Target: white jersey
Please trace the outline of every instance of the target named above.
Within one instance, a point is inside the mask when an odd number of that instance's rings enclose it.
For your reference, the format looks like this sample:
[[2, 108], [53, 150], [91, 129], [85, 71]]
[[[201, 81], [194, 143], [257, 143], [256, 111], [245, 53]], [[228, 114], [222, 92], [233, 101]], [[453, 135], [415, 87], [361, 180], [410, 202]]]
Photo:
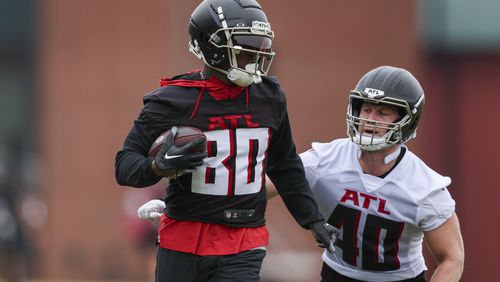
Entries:
[[358, 160], [359, 148], [348, 139], [338, 139], [328, 143], [313, 143], [312, 149], [301, 154], [307, 178], [321, 211], [330, 224], [340, 229], [341, 233], [334, 254], [324, 251], [322, 258], [325, 263], [341, 274], [355, 279], [371, 281], [394, 281], [413, 278], [426, 269], [422, 251], [423, 232], [437, 228], [453, 215], [455, 203], [446, 187], [451, 183], [450, 178], [441, 176], [423, 163], [418, 157], [408, 150], [394, 169], [384, 178], [364, 174]]

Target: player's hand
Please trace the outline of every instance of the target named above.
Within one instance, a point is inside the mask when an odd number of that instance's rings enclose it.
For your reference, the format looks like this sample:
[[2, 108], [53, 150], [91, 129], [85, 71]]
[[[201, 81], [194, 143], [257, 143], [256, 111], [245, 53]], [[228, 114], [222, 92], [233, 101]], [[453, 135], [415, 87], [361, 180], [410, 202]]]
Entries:
[[173, 170], [179, 172], [184, 172], [187, 170], [193, 170], [202, 165], [203, 163], [203, 159], [207, 156], [206, 152], [200, 153], [191, 153], [190, 150], [195, 147], [207, 141], [203, 138], [196, 139], [181, 147], [175, 146], [174, 139], [177, 132], [177, 127], [173, 126], [167, 136], [163, 146], [155, 157], [155, 162], [156, 168], [160, 171], [164, 171]]
[[316, 240], [319, 247], [326, 248], [330, 253], [334, 253], [335, 251], [334, 245], [337, 238], [339, 234], [339, 230], [338, 229], [323, 221], [318, 221], [310, 225], [311, 232]]
[[138, 216], [140, 219], [149, 220], [154, 222], [158, 222], [163, 214], [163, 210], [165, 207], [165, 203], [161, 200], [155, 199], [147, 202], [140, 207], [137, 211]]

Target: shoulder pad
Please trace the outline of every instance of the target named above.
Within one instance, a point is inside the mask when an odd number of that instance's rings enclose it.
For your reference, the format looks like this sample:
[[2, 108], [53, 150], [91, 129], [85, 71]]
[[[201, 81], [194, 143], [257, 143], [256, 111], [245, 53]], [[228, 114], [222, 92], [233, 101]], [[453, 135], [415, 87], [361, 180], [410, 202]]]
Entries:
[[262, 81], [263, 83], [267, 83], [274, 84], [274, 85], [279, 87], [280, 85], [278, 78], [275, 76], [262, 76]]
[[160, 97], [167, 96], [171, 95], [172, 91], [172, 87], [160, 87], [147, 94], [143, 97], [143, 104], [145, 104], [153, 100], [157, 100]]
[[[439, 190], [448, 186], [451, 184], [451, 179], [438, 173], [429, 167], [417, 156], [410, 151], [407, 150], [403, 159], [396, 169], [403, 171], [398, 174], [391, 174], [390, 180], [400, 187], [409, 187], [409, 189], [405, 189], [410, 196], [418, 201], [420, 201], [436, 190]], [[412, 177], [410, 178], [407, 176], [411, 173]]]
[[158, 88], [147, 94], [143, 98], [143, 104], [153, 101], [168, 101], [172, 102], [179, 101], [187, 101], [192, 99], [196, 99], [196, 98], [199, 93], [199, 89], [195, 88], [187, 87], [179, 87], [175, 85], [169, 85], [162, 87]]
[[177, 75], [171, 78], [171, 80], [198, 80], [199, 78], [199, 76], [198, 71], [194, 71], [186, 73]]

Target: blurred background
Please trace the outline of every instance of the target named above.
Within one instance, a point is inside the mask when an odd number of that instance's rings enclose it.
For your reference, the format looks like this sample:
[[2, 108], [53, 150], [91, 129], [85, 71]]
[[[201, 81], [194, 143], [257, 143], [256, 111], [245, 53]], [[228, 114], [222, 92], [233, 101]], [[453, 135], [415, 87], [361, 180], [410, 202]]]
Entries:
[[[120, 188], [114, 180], [114, 158], [142, 105], [142, 96], [159, 86], [159, 79], [200, 68], [202, 63], [187, 51], [187, 23], [199, 0], [42, 0], [0, 0], [0, 281], [152, 281], [155, 252], [151, 225], [135, 218], [136, 209], [146, 200], [163, 195], [164, 182], [147, 189]], [[500, 67], [500, 2], [492, 0], [403, 1], [399, 0], [364, 1], [316, 0], [298, 2], [279, 0], [260, 0], [277, 35], [273, 45], [277, 54], [271, 72], [278, 76], [287, 94], [293, 130], [299, 151], [308, 149], [312, 141], [326, 142], [345, 135], [345, 116], [348, 92], [365, 72], [379, 65], [392, 65], [407, 68], [420, 80], [426, 92], [426, 107], [417, 139], [409, 143], [410, 148], [438, 172], [453, 177], [450, 191], [456, 200], [466, 251], [466, 264], [462, 281], [494, 281], [500, 262], [500, 245], [497, 240], [500, 190], [496, 177], [500, 171], [496, 162], [500, 157], [496, 142], [500, 137], [498, 122]], [[270, 201], [267, 217], [272, 238], [262, 272], [262, 281], [318, 281], [321, 264], [320, 253], [308, 231], [300, 229], [278, 199]], [[433, 258], [427, 255], [428, 267], [434, 269]]]

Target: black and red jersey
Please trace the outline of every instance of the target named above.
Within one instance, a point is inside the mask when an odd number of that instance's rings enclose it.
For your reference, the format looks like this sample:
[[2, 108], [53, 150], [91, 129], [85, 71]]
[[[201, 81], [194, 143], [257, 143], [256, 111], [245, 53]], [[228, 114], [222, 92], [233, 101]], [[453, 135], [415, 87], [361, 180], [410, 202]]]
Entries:
[[323, 219], [319, 212], [304, 175], [304, 170], [293, 140], [287, 112], [285, 95], [276, 79], [264, 77], [261, 83], [244, 88], [227, 85], [213, 77], [208, 80], [201, 80], [199, 71], [169, 79], [162, 80], [162, 87], [155, 90], [144, 97], [144, 106], [116, 157], [116, 177], [119, 184], [136, 187], [147, 187], [157, 182], [162, 178], [155, 175], [151, 168], [152, 158], [147, 156], [150, 146], [157, 137], [172, 126], [194, 126], [204, 131], [207, 138], [207, 157], [202, 166], [192, 173], [183, 175], [170, 182], [167, 192], [165, 212], [167, 216], [174, 219], [216, 223], [237, 227], [253, 227], [265, 225], [264, 215], [267, 201], [265, 191], [265, 174], [267, 173], [276, 186], [286, 205], [299, 224], [306, 228], [313, 222]]

